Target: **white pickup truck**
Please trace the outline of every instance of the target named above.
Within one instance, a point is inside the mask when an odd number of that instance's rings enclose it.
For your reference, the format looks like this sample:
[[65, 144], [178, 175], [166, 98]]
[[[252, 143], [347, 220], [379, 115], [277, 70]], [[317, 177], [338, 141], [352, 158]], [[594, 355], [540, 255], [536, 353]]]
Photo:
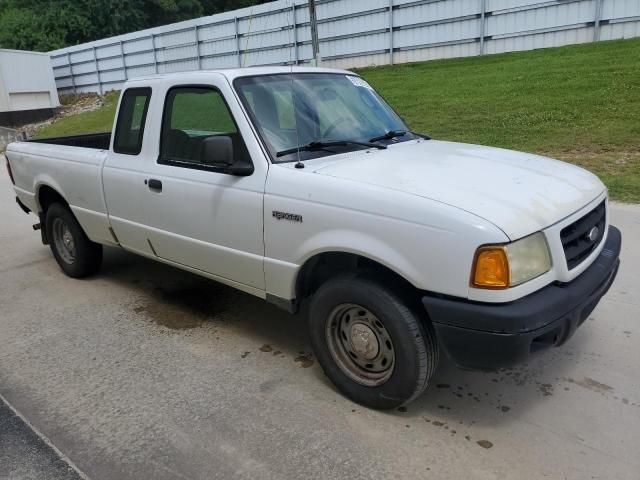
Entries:
[[411, 401], [425, 389], [442, 351], [463, 368], [493, 369], [521, 362], [533, 352], [564, 343], [595, 307], [617, 276], [621, 243], [620, 231], [609, 224], [607, 190], [597, 177], [578, 167], [532, 154], [436, 140], [411, 132], [404, 122], [361, 77], [348, 71], [314, 68], [271, 67], [158, 75], [129, 81], [123, 88], [112, 133], [10, 143], [7, 163], [21, 209], [39, 215], [43, 242], [49, 244], [60, 267], [68, 276], [83, 277], [98, 272], [104, 245], [115, 246], [217, 280], [294, 312], [308, 298], [310, 338], [319, 363], [338, 389], [355, 401], [374, 408], [393, 408]]

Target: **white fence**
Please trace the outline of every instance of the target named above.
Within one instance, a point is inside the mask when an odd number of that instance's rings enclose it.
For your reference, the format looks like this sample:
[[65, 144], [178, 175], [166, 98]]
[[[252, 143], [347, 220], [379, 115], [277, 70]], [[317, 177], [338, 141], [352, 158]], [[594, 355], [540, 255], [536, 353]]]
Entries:
[[[513, 51], [640, 36], [640, 0], [316, 0], [322, 65], [349, 68]], [[243, 66], [305, 64], [313, 57], [307, 0], [280, 0], [275, 2], [141, 31], [50, 52], [57, 86], [61, 93], [80, 92], [101, 92], [120, 88], [126, 79], [155, 73]]]

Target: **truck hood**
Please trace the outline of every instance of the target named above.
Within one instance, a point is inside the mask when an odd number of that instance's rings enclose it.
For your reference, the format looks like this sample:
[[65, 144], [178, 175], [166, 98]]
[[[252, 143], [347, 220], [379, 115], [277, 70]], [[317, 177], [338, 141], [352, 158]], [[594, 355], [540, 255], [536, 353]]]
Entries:
[[583, 207], [603, 193], [605, 187], [596, 176], [585, 170], [570, 164], [537, 155], [476, 145], [431, 140], [398, 143], [385, 150], [374, 150], [368, 153], [346, 155], [340, 159], [333, 157], [334, 162], [310, 162], [308, 166], [314, 168], [315, 173], [369, 184], [404, 192], [437, 201], [465, 210], [489, 221], [501, 229], [513, 240], [548, 227]]

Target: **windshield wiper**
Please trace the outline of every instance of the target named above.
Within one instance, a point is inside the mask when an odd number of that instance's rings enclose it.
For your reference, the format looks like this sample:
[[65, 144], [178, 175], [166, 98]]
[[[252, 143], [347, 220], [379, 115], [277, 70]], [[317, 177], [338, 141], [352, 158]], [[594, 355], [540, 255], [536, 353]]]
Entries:
[[428, 140], [432, 138], [427, 135], [409, 131], [403, 130], [389, 130], [385, 134], [374, 137], [369, 140], [371, 142], [376, 142], [382, 140], [389, 140], [406, 135], [408, 132], [423, 139], [427, 139]]
[[373, 142], [374, 142], [382, 140], [389, 140], [406, 135], [407, 131], [403, 130], [389, 130], [383, 134], [372, 138], [368, 141]]
[[363, 142], [352, 140], [329, 140], [325, 141], [319, 140], [315, 140], [304, 145], [280, 151], [276, 153], [276, 157], [280, 157], [301, 151], [310, 151], [322, 149], [329, 147], [339, 146], [356, 145], [367, 147], [370, 148], [384, 149], [388, 148], [384, 145], [371, 142]]

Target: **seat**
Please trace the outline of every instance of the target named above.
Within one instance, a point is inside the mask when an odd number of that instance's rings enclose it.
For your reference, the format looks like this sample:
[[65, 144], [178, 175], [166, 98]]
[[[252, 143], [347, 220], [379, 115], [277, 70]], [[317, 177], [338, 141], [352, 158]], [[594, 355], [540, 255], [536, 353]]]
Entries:
[[176, 129], [171, 129], [163, 139], [162, 146], [162, 156], [169, 159], [178, 159], [196, 161], [198, 159], [193, 158], [191, 150], [191, 143], [189, 135], [184, 131]]

